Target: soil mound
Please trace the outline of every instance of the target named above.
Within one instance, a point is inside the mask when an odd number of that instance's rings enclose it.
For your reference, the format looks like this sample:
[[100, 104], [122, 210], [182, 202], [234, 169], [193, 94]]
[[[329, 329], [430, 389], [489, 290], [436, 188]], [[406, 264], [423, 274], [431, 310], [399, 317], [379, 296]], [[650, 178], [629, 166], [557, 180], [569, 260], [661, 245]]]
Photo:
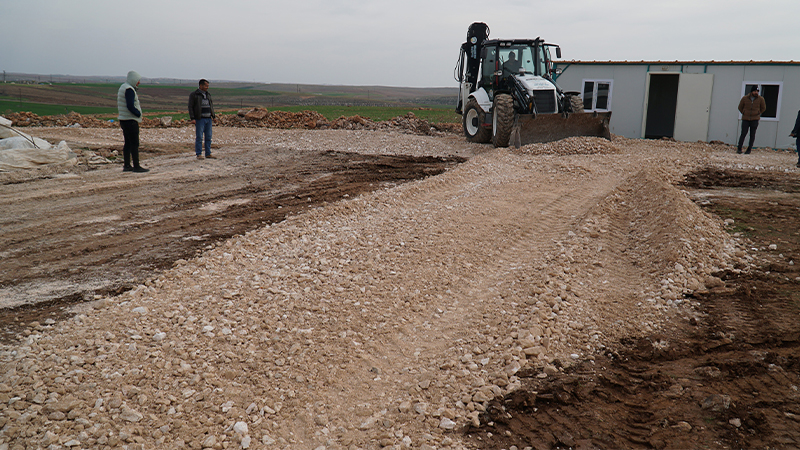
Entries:
[[[439, 135], [443, 133], [461, 133], [460, 124], [432, 124], [428, 121], [417, 117], [413, 112], [385, 121], [376, 121], [356, 115], [347, 117], [343, 116], [331, 121], [315, 111], [288, 112], [284, 111], [272, 111], [262, 108], [254, 108], [250, 110], [241, 110], [236, 114], [220, 114], [214, 121], [214, 125], [247, 128], [310, 129], [377, 130], [397, 130], [422, 135]], [[104, 120], [74, 112], [65, 115], [39, 116], [30, 112], [21, 112], [7, 115], [15, 127], [56, 127], [111, 128], [119, 126], [114, 120]], [[177, 128], [189, 126], [189, 120], [173, 120], [168, 116], [159, 118], [145, 117], [141, 123], [141, 128]]]

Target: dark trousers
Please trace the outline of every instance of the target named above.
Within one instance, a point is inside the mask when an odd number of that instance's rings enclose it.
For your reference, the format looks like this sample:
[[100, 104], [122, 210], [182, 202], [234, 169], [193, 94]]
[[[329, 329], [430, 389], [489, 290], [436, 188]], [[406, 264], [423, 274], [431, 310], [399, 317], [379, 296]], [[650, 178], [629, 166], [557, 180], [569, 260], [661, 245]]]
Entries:
[[120, 120], [119, 122], [123, 133], [124, 141], [123, 154], [125, 167], [133, 167], [139, 167], [139, 123], [135, 120]]
[[749, 144], [747, 150], [748, 154], [751, 151], [754, 143], [756, 131], [760, 120], [742, 120], [741, 131], [740, 138], [739, 138], [737, 151], [741, 152], [745, 138], [749, 130], [750, 137], [749, 138]]
[[800, 134], [798, 134], [796, 138], [796, 148], [798, 151], [798, 163], [796, 164], [800, 165]]

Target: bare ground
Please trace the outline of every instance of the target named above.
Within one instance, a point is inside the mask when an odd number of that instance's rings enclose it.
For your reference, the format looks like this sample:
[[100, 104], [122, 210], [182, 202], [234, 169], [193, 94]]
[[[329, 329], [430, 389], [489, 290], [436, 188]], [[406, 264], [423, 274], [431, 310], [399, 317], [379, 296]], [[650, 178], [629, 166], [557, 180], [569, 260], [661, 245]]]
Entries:
[[[426, 137], [383, 132], [219, 130], [219, 161], [195, 161], [178, 130], [153, 130], [143, 135], [150, 174], [121, 174], [118, 167], [7, 176], [2, 195], [3, 217], [3, 301], [30, 304], [45, 298], [56, 301], [47, 306], [17, 306], [3, 312], [8, 341], [0, 355], [0, 444], [12, 449], [35, 445], [147, 448], [581, 448], [790, 448], [798, 445], [798, 341], [796, 185], [793, 154], [757, 151], [746, 159], [724, 146], [645, 141], [574, 139], [510, 151], [465, 144], [459, 136]], [[42, 129], [39, 135], [98, 150], [119, 145], [112, 134], [93, 138], [91, 130]], [[70, 320], [48, 320], [51, 309], [78, 298], [92, 300]]]
[[[341, 149], [280, 147], [244, 145], [227, 148], [218, 160], [196, 161], [190, 145], [148, 144], [143, 147], [144, 165], [155, 164], [156, 172], [145, 176], [121, 173], [119, 166], [48, 168], [24, 174], [15, 172], [2, 174], [4, 218], [0, 240], [4, 262], [0, 271], [0, 306], [27, 311], [33, 303], [52, 305], [90, 300], [109, 294], [119, 294], [143, 282], [180, 259], [188, 258], [230, 237], [264, 225], [282, 221], [286, 216], [383, 187], [436, 174], [465, 159], [456, 156], [436, 157], [400, 155], [365, 155]], [[114, 143], [72, 144], [76, 147], [85, 147], [108, 156], [122, 150]], [[114, 136], [116, 130], [103, 134]]]
[[754, 268], [741, 274], [725, 271], [718, 274], [725, 283], [686, 296], [696, 304], [697, 315], [674, 320], [659, 333], [623, 339], [603, 354], [562, 371], [560, 376], [541, 378], [535, 369], [522, 375], [524, 388], [495, 401], [487, 410], [480, 427], [470, 427], [467, 434], [486, 448], [531, 447], [538, 449], [565, 448], [795, 448], [800, 440], [800, 376], [800, 267], [793, 264], [800, 256], [800, 236], [796, 212], [800, 207], [800, 178], [794, 173], [711, 166], [689, 173], [683, 186], [700, 205], [730, 222], [729, 230], [747, 241], [753, 251], [768, 252]]

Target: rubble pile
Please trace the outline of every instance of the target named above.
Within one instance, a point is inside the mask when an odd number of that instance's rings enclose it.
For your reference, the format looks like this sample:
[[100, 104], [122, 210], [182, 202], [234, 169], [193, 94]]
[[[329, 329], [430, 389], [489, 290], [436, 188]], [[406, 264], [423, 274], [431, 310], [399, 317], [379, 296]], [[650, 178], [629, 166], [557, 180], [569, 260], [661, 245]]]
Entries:
[[108, 128], [117, 126], [116, 122], [111, 122], [73, 112], [63, 115], [41, 116], [30, 112], [9, 113], [5, 117], [12, 121], [14, 127], [73, 127], [96, 128]]
[[[215, 126], [250, 128], [313, 129], [376, 130], [397, 130], [422, 135], [435, 135], [443, 133], [461, 133], [461, 125], [448, 123], [432, 124], [426, 120], [417, 117], [411, 112], [386, 121], [377, 122], [358, 115], [346, 117], [342, 116], [332, 121], [327, 120], [324, 116], [315, 111], [288, 112], [284, 111], [270, 111], [264, 108], [257, 107], [249, 110], [241, 110], [234, 114], [218, 114], [214, 121]], [[115, 120], [105, 120], [72, 112], [66, 115], [40, 116], [29, 112], [11, 113], [7, 116], [15, 127], [60, 127], [111, 128], [119, 126]], [[141, 128], [177, 128], [189, 126], [189, 120], [173, 120], [169, 116], [154, 118], [144, 117], [141, 123]]]
[[329, 128], [327, 119], [316, 111], [304, 111], [295, 113], [283, 111], [269, 111], [263, 108], [255, 108], [249, 111], [241, 110], [235, 115], [217, 115], [214, 125], [237, 127], [257, 128], [261, 127], [287, 129], [299, 128], [306, 129], [320, 129]]

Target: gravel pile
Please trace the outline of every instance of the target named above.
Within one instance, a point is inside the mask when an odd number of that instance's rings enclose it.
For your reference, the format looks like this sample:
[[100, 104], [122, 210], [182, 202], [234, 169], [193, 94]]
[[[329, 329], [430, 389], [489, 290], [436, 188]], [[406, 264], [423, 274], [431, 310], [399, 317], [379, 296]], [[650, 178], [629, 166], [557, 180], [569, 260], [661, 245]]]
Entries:
[[529, 144], [521, 147], [516, 151], [523, 154], [538, 155], [575, 155], [598, 154], [615, 154], [620, 152], [613, 142], [602, 138], [586, 137], [571, 137], [554, 142]]
[[[752, 259], [714, 217], [709, 217], [672, 184], [687, 170], [712, 160], [734, 161], [726, 149], [709, 145], [578, 138], [526, 147], [520, 152], [466, 144], [462, 138], [409, 136], [404, 140], [384, 131], [270, 131], [253, 132], [236, 141], [291, 146], [305, 145], [342, 151], [472, 154], [472, 160], [440, 175], [328, 205], [230, 240], [118, 297], [100, 298], [63, 323], [32, 323], [19, 342], [0, 349], [0, 449], [45, 448], [272, 448], [291, 449], [388, 448], [465, 449], [454, 429], [479, 421], [488, 401], [519, 388], [518, 371], [529, 367], [547, 377], [578, 360], [590, 359], [620, 338], [653, 332], [675, 317], [691, 318], [696, 312], [685, 294], [720, 285], [715, 273], [747, 266]], [[751, 163], [780, 164], [774, 155], [753, 155]], [[179, 130], [148, 130], [171, 140]], [[223, 140], [243, 129], [221, 128]]]

